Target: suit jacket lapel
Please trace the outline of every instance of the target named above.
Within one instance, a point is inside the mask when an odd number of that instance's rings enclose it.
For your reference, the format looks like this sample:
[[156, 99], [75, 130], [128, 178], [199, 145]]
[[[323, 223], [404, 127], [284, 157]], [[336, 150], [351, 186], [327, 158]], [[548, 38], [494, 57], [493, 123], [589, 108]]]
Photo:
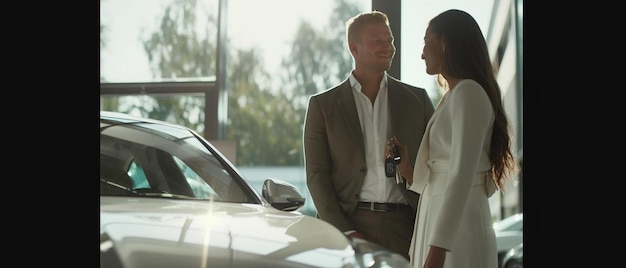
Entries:
[[336, 105], [339, 112], [339, 115], [344, 122], [348, 130], [348, 134], [351, 138], [358, 146], [359, 151], [359, 155], [365, 155], [364, 140], [361, 130], [360, 122], [356, 108], [356, 104], [354, 98], [351, 86], [349, 80], [345, 80], [340, 86], [341, 92], [337, 100]]
[[[395, 135], [397, 127], [395, 122], [404, 122], [404, 115], [399, 108], [403, 105], [391, 106], [393, 105], [388, 105], [388, 117], [389, 115], [388, 121], [390, 125], [391, 134]], [[401, 99], [397, 99], [402, 96], [397, 95], [393, 89], [398, 86], [393, 79], [389, 78], [387, 80], [388, 86], [387, 84], [388, 90], [388, 104], [394, 103], [401, 103]]]
[[407, 93], [401, 89], [402, 85], [395, 80], [388, 76], [388, 103], [390, 104], [388, 107], [389, 111], [388, 118], [390, 126], [390, 130], [392, 135], [396, 135], [401, 141], [414, 137], [404, 137], [400, 131], [397, 131], [401, 129], [407, 120], [411, 120], [411, 117], [407, 118], [407, 114], [404, 108], [411, 104], [411, 100], [407, 97]]

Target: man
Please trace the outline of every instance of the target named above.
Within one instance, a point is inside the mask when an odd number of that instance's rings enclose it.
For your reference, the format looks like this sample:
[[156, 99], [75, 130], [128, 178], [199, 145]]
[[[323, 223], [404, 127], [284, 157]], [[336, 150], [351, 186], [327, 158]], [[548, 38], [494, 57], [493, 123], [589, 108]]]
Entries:
[[402, 178], [386, 177], [384, 165], [387, 141], [394, 135], [408, 147], [409, 159], [400, 159], [414, 164], [420, 142], [429, 119], [434, 111], [433, 105], [425, 90], [405, 84], [387, 74], [395, 54], [394, 40], [386, 14], [378, 11], [359, 13], [346, 23], [346, 35], [349, 49], [354, 60], [354, 68], [348, 78], [337, 86], [310, 97], [306, 114], [303, 137], [307, 185], [320, 218], [330, 223], [349, 236], [364, 238], [398, 252], [408, 259], [408, 252], [413, 230], [418, 197], [417, 193], [406, 190], [406, 181]]

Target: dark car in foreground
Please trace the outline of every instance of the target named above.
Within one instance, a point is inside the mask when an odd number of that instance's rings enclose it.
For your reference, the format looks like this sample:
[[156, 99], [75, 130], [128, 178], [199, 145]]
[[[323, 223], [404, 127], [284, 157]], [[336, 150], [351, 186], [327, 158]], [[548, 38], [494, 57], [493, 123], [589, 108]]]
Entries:
[[100, 267], [152, 268], [167, 267], [410, 267], [403, 257], [375, 244], [359, 239], [350, 239], [331, 225], [317, 218], [296, 212], [306, 201], [298, 188], [278, 179], [265, 179], [261, 193], [257, 192], [228, 159], [209, 142], [193, 131], [180, 125], [117, 113], [101, 111], [100, 116]]

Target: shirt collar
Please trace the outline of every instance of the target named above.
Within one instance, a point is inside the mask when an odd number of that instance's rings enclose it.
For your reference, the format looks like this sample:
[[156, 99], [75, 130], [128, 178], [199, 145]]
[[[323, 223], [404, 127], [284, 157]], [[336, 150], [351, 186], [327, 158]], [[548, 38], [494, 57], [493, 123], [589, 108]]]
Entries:
[[[359, 81], [354, 77], [353, 72], [350, 72], [349, 80], [351, 87], [355, 90], [359, 92], [361, 92], [361, 87], [362, 87]], [[383, 78], [380, 83], [379, 88], [387, 88], [388, 83], [387, 78], [387, 74], [385, 71]]]

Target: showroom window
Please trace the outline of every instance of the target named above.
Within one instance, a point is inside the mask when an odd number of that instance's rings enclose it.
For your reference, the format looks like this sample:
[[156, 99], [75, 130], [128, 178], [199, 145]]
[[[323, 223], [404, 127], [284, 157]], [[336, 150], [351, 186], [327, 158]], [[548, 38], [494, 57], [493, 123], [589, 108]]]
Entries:
[[[336, 1], [332, 0], [311, 1], [307, 0], [101, 0], [101, 58], [100, 62], [101, 96], [100, 107], [104, 110], [116, 111], [178, 123], [189, 126], [207, 139], [231, 142], [235, 152], [230, 158], [258, 189], [267, 175], [292, 182], [307, 195], [302, 155], [302, 128], [307, 97], [345, 79], [352, 67], [352, 60], [345, 46], [345, 20], [357, 13], [371, 9], [371, 0]], [[219, 27], [225, 25], [226, 40], [219, 56]], [[220, 4], [225, 4], [227, 12], [220, 18], [219, 14]], [[218, 59], [224, 69], [223, 79], [218, 71]]]
[[[386, 5], [386, 0], [100, 0], [100, 109], [127, 113], [181, 124], [189, 127], [212, 142], [260, 189], [260, 183], [268, 176], [284, 179], [299, 187], [309, 199], [306, 189], [301, 136], [307, 97], [344, 80], [352, 67], [352, 60], [345, 44], [345, 21], [359, 12], [372, 10], [372, 4]], [[390, 18], [392, 25], [402, 24], [401, 31], [394, 32], [399, 50], [397, 57], [401, 67], [398, 77], [407, 83], [426, 88], [434, 104], [440, 99], [434, 76], [426, 74], [421, 55], [424, 31], [430, 18], [447, 9], [456, 8], [465, 10], [474, 15], [488, 40], [497, 13], [506, 13], [511, 1], [481, 0], [477, 2], [453, 0], [429, 1], [401, 1], [401, 19]]]

